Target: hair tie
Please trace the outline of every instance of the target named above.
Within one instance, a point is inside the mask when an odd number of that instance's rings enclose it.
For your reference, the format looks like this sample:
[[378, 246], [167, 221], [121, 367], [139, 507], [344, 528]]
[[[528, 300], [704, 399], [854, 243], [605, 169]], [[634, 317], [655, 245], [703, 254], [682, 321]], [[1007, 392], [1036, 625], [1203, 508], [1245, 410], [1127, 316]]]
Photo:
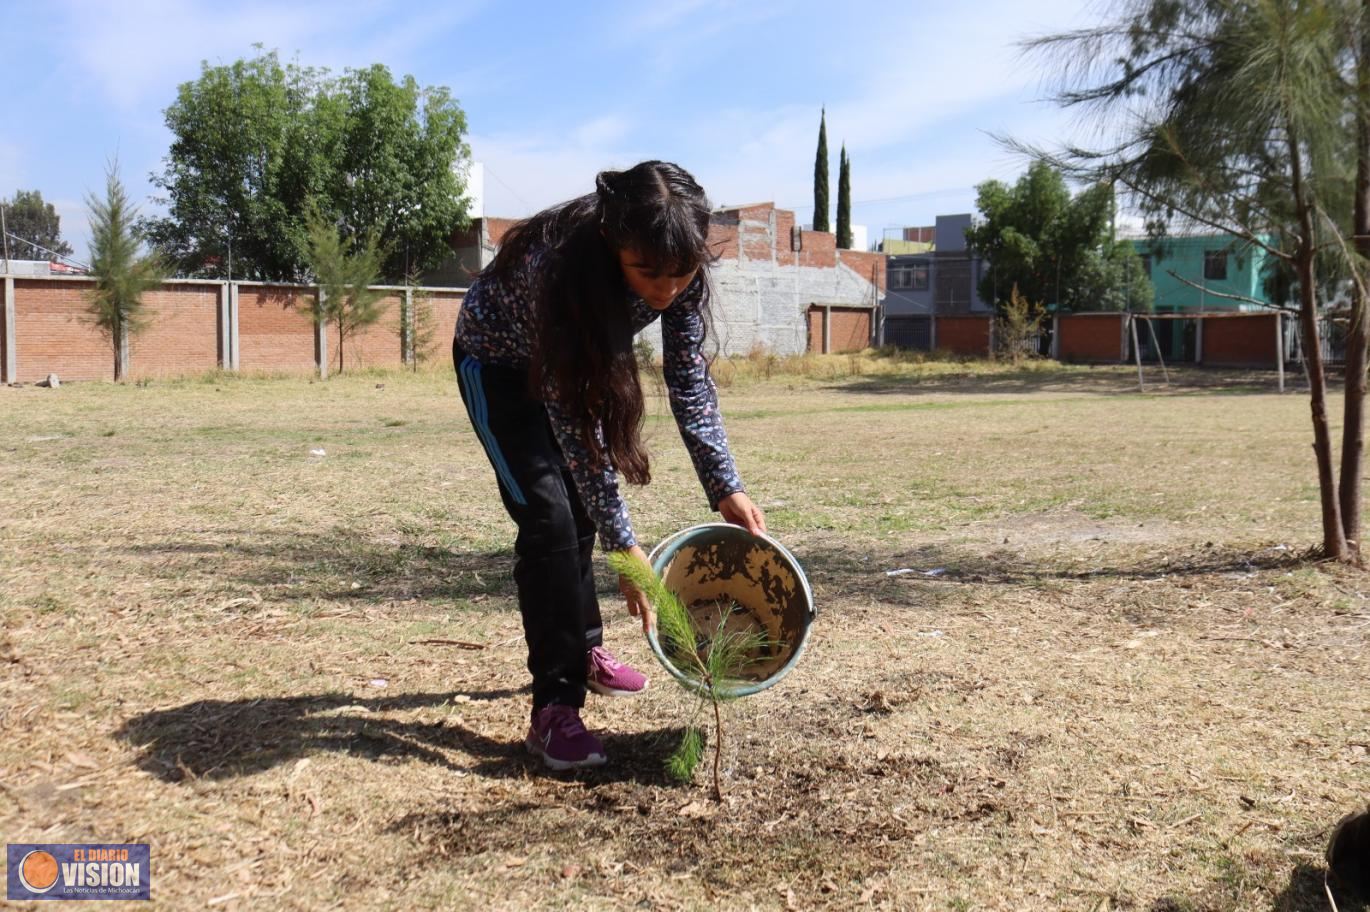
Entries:
[[598, 173], [595, 180], [598, 194], [602, 197], [611, 197], [615, 195], [615, 191], [611, 183], [611, 179], [618, 177], [618, 172], [605, 171]]

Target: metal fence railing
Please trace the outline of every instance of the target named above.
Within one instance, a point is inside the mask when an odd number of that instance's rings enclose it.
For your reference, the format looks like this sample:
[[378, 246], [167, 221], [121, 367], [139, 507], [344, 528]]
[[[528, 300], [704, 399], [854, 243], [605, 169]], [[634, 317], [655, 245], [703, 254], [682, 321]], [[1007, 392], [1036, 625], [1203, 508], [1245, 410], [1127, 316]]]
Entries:
[[1347, 337], [1349, 326], [1349, 318], [1341, 314], [1326, 314], [1318, 322], [1319, 347], [1322, 359], [1325, 364], [1342, 364], [1345, 360]]

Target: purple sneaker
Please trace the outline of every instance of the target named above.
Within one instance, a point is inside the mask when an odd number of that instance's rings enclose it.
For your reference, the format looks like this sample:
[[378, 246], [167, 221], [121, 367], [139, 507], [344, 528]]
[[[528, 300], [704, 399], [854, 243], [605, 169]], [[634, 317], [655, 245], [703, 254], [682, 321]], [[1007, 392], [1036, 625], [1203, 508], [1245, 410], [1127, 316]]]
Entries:
[[604, 646], [594, 646], [587, 653], [587, 688], [601, 695], [614, 696], [634, 696], [645, 690], [648, 684], [648, 678], [633, 668], [619, 661]]
[[608, 760], [604, 748], [598, 739], [584, 728], [577, 708], [558, 704], [550, 704], [535, 712], [525, 744], [530, 753], [541, 757], [548, 768], [558, 771], [603, 765]]

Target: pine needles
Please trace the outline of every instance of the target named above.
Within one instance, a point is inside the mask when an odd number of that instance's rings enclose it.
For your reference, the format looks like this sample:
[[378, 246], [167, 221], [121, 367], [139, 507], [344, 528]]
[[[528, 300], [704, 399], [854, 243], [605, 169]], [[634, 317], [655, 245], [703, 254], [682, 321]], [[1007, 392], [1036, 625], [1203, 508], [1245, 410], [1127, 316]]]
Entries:
[[666, 759], [666, 769], [672, 779], [682, 783], [691, 781], [695, 769], [702, 758], [704, 747], [704, 735], [700, 729], [692, 725], [686, 729], [681, 742], [673, 753]]
[[[667, 587], [651, 567], [624, 551], [608, 555], [609, 566], [644, 592], [655, 610], [658, 641], [664, 654], [685, 679], [681, 684], [712, 706], [714, 719], [713, 758], [713, 787], [715, 800], [722, 799], [720, 771], [723, 735], [721, 704], [736, 696], [736, 686], [757, 654], [770, 654], [775, 644], [764, 634], [757, 631], [728, 629], [728, 621], [739, 608], [734, 603], [718, 604], [718, 623], [701, 628], [679, 597]], [[677, 781], [689, 782], [703, 755], [705, 738], [699, 726], [689, 725], [680, 744], [667, 760], [667, 773]]]

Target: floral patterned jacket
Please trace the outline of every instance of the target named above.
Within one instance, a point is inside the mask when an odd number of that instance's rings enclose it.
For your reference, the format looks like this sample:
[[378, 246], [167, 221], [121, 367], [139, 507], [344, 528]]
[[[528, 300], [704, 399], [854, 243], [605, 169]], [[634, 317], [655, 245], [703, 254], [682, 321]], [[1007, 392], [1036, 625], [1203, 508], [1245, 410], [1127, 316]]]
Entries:
[[[714, 386], [702, 350], [705, 333], [703, 310], [708, 287], [702, 272], [668, 308], [659, 312], [629, 291], [634, 335], [661, 317], [664, 379], [672, 412], [712, 510], [728, 495], [744, 489], [729, 449]], [[464, 299], [456, 327], [457, 346], [478, 361], [498, 366], [527, 367], [532, 349], [534, 294], [529, 275], [537, 268], [538, 254], [533, 254], [519, 276], [503, 281], [482, 275], [473, 282]], [[637, 544], [620, 490], [616, 471], [612, 465], [595, 465], [581, 442], [576, 425], [558, 406], [556, 392], [550, 385], [542, 391], [550, 423], [589, 516], [595, 521], [602, 549], [621, 550]]]

